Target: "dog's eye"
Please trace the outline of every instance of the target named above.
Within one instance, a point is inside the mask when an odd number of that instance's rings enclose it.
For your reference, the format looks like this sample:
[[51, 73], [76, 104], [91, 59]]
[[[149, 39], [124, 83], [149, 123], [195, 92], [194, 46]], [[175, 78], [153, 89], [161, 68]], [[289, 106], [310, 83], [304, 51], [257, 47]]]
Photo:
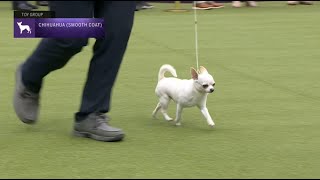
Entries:
[[215, 82], [212, 86], [214, 87], [215, 86]]
[[204, 88], [207, 88], [209, 86], [206, 84], [201, 86]]

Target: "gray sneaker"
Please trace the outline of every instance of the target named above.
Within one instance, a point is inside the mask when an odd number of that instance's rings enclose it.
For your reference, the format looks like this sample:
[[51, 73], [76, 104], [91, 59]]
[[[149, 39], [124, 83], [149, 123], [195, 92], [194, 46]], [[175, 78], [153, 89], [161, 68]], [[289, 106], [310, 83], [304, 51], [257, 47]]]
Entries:
[[124, 138], [124, 134], [122, 130], [114, 127], [111, 127], [108, 123], [109, 119], [106, 115], [99, 113], [93, 113], [89, 115], [85, 118], [85, 119], [79, 122], [75, 122], [74, 127], [74, 131], [73, 131], [75, 136], [86, 137], [91, 138], [95, 140], [102, 141], [120, 141]]
[[34, 93], [30, 91], [23, 85], [21, 71], [22, 67], [22, 63], [21, 65], [19, 65], [16, 71], [16, 80], [13, 104], [14, 104], [14, 109], [19, 119], [23, 122], [27, 124], [33, 124], [37, 121], [39, 112], [39, 94]]

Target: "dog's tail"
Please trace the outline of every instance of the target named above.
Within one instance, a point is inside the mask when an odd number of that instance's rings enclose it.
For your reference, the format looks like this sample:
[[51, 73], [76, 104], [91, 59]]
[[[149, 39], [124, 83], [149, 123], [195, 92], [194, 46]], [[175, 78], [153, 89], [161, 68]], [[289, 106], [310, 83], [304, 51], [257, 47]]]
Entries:
[[159, 72], [158, 77], [158, 81], [159, 81], [164, 78], [165, 71], [166, 73], [167, 71], [171, 73], [174, 77], [177, 77], [176, 71], [173, 66], [172, 66], [168, 64], [165, 64], [161, 66]]

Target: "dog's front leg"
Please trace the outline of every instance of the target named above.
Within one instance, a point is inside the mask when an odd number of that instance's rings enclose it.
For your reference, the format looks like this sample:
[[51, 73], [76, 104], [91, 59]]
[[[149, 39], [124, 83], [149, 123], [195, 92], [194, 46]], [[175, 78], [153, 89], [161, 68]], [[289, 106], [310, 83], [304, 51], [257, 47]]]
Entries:
[[157, 120], [156, 115], [159, 110], [160, 108], [161, 110], [161, 105], [162, 104], [158, 103], [152, 114], [152, 116], [155, 120], [156, 118]]
[[178, 103], [177, 105], [176, 114], [176, 119], [175, 120], [176, 126], [180, 126], [181, 124], [180, 119], [181, 121], [181, 116], [183, 107]]
[[209, 126], [213, 127], [215, 124], [212, 119], [210, 115], [206, 106], [198, 106], [202, 113], [206, 119]]

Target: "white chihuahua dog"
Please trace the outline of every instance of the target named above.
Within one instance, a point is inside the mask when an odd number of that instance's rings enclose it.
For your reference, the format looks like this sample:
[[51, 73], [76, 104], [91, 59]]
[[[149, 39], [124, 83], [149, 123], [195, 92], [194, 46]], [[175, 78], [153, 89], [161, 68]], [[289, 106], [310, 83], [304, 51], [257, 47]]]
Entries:
[[[164, 118], [168, 121], [174, 120], [167, 114], [168, 105], [171, 99], [177, 104], [175, 123], [177, 126], [181, 125], [181, 115], [183, 108], [196, 106], [199, 108], [206, 119], [209, 126], [213, 127], [215, 124], [212, 119], [210, 115], [206, 106], [206, 102], [208, 94], [214, 91], [215, 82], [213, 78], [203, 66], [200, 66], [199, 74], [193, 67], [191, 70], [192, 79], [188, 80], [175, 78], [177, 77], [176, 70], [170, 65], [166, 64], [161, 66], [158, 76], [158, 82], [157, 86], [155, 90], [156, 94], [159, 98], [159, 102], [156, 107], [152, 114], [155, 119], [156, 115], [160, 108]], [[174, 77], [165, 78], [164, 75], [166, 72], [170, 72]]]

